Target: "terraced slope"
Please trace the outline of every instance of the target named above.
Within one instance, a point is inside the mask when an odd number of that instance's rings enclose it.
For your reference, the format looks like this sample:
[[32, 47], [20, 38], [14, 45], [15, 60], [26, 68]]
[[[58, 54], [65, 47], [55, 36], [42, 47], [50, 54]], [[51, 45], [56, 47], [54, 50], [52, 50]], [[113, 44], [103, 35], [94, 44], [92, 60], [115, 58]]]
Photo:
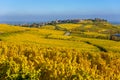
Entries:
[[[67, 30], [60, 30], [55, 28], [57, 27], [48, 25], [41, 28], [28, 28], [3, 24], [0, 24], [0, 54], [0, 80], [96, 80], [119, 80], [120, 78], [120, 67], [119, 69], [120, 63], [120, 49], [119, 51], [120, 46], [120, 42], [97, 38], [97, 39], [90, 37], [91, 38], [80, 36], [79, 36], [81, 32], [77, 33], [77, 30], [75, 33], [71, 32], [71, 35], [67, 36], [65, 34], [66, 31], [72, 31], [74, 27], [75, 28], [79, 27], [83, 27], [83, 25], [77, 24], [70, 24], [72, 26], [68, 27], [66, 27], [70, 25], [68, 24], [63, 24], [66, 26], [64, 27], [62, 23], [59, 27], [62, 26]], [[84, 23], [84, 27], [87, 28], [92, 28], [91, 24], [87, 26], [88, 25]], [[101, 33], [95, 32], [93, 34], [97, 33], [96, 36], [100, 34]], [[85, 35], [85, 33], [89, 36], [89, 32], [84, 32]]]

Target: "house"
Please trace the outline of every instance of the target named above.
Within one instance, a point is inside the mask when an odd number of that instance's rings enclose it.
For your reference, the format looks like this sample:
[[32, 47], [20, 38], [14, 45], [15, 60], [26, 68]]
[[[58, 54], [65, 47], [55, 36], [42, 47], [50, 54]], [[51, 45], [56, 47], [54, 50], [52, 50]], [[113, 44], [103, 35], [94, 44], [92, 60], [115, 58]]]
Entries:
[[110, 36], [110, 40], [120, 41], [120, 34], [114, 34]]
[[70, 21], [73, 23], [78, 23], [82, 21], [83, 20], [78, 19], [74, 19]]
[[70, 36], [71, 32], [67, 31], [66, 31], [64, 35], [66, 36]]

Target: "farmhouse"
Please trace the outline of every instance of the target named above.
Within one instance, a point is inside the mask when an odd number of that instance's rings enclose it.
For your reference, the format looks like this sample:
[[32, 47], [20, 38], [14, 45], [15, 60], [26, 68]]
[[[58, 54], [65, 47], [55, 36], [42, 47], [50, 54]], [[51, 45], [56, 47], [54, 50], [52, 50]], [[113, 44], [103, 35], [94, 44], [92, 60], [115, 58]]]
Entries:
[[114, 34], [110, 36], [110, 38], [111, 40], [120, 41], [120, 34]]

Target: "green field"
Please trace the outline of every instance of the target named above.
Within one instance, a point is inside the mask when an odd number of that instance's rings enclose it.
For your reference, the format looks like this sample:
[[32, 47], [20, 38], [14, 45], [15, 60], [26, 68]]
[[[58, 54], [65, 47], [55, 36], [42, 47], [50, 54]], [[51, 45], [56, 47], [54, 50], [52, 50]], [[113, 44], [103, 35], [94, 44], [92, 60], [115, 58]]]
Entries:
[[[81, 22], [83, 23], [78, 23], [76, 24], [72, 23], [68, 23], [52, 25], [46, 25], [39, 28], [33, 28], [16, 26], [4, 24], [0, 24], [0, 80], [120, 80], [120, 42], [118, 41], [109, 40], [111, 32], [112, 33], [119, 32], [120, 28], [111, 24], [106, 22], [101, 23], [97, 23], [91, 22], [93, 23]], [[69, 35], [65, 34], [69, 33]]]

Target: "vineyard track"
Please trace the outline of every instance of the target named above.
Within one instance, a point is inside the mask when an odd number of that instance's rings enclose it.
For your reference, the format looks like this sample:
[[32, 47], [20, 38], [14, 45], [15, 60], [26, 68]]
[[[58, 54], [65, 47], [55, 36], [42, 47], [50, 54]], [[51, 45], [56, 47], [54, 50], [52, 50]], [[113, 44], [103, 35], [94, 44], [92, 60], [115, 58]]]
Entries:
[[96, 47], [102, 52], [108, 52], [106, 49], [98, 45], [92, 43], [88, 41], [83, 41], [86, 43], [90, 45], [92, 45]]

